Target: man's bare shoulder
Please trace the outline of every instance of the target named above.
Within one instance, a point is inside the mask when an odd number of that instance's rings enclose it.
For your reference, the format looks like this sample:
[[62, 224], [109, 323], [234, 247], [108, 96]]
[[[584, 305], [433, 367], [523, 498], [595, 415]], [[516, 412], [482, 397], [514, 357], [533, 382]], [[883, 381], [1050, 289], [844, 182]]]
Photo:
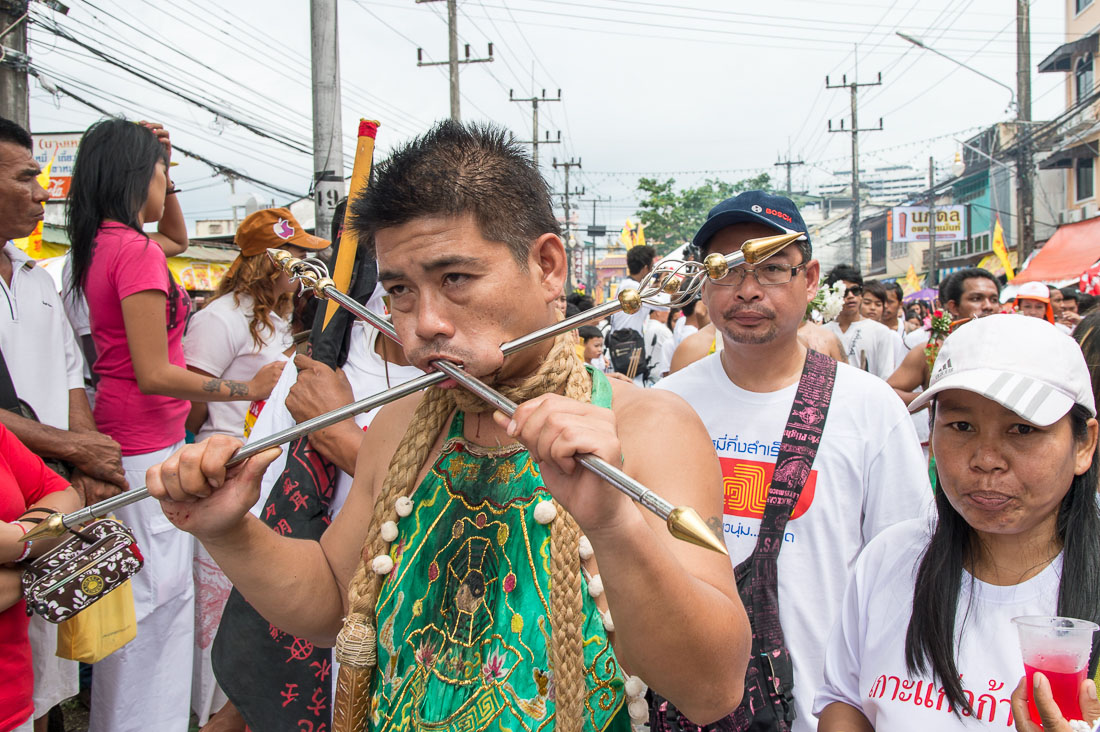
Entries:
[[683, 398], [673, 392], [661, 389], [643, 389], [631, 383], [612, 380], [612, 408], [619, 423], [626, 421], [633, 425], [645, 425], [653, 429], [667, 430], [670, 425], [682, 420], [698, 420], [695, 412]]
[[375, 416], [366, 432], [360, 452], [369, 454], [375, 457], [374, 464], [388, 465], [390, 459], [403, 438], [417, 408], [424, 397], [424, 392], [420, 391], [409, 395], [382, 407]]
[[714, 324], [708, 324], [698, 331], [686, 337], [676, 349], [673, 356], [669, 373], [673, 373], [703, 358], [711, 352], [711, 347], [715, 344], [716, 330]]

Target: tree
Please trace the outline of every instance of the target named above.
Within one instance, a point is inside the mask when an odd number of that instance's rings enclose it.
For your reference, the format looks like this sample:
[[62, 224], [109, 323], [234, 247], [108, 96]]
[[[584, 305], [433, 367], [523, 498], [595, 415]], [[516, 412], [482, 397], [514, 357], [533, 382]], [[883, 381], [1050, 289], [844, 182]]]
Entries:
[[638, 180], [637, 190], [644, 195], [637, 208], [640, 221], [644, 224], [647, 243], [655, 247], [659, 255], [663, 255], [691, 240], [706, 218], [708, 211], [719, 202], [744, 191], [757, 189], [772, 190], [770, 177], [766, 172], [757, 176], [732, 183], [716, 179], [706, 179], [702, 185], [677, 192], [675, 188], [675, 179], [670, 178], [664, 181], [643, 177]]

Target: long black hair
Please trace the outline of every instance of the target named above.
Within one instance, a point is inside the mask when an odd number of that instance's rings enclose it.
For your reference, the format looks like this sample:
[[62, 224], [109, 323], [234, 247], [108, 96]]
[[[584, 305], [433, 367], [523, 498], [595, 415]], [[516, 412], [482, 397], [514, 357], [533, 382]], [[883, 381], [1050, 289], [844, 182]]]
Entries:
[[[915, 584], [912, 615], [906, 635], [905, 648], [906, 666], [911, 675], [931, 671], [958, 715], [961, 709], [974, 713], [965, 697], [956, 664], [955, 624], [965, 568], [973, 566], [977, 551], [976, 538], [964, 518], [953, 508], [942, 489], [935, 494], [938, 520], [929, 545], [920, 563]], [[1088, 620], [1100, 624], [1100, 553], [1096, 550], [1100, 537], [1100, 510], [1097, 503], [1097, 482], [1100, 475], [1100, 452], [1094, 451], [1090, 467], [1085, 473], [1075, 476], [1058, 510], [1056, 532], [1063, 545], [1063, 562], [1057, 609], [1058, 615]], [[1088, 440], [1089, 410], [1076, 403], [1069, 413], [1075, 444]], [[1098, 656], [1094, 642], [1089, 668], [1089, 677], [1095, 674]]]
[[167, 152], [152, 131], [141, 125], [118, 118], [100, 120], [87, 129], [79, 145], [71, 178], [66, 229], [70, 240], [72, 261], [70, 291], [78, 295], [83, 288], [91, 262], [97, 232], [105, 220], [115, 220], [143, 234], [139, 217], [148, 195], [149, 185], [159, 161], [167, 165]]

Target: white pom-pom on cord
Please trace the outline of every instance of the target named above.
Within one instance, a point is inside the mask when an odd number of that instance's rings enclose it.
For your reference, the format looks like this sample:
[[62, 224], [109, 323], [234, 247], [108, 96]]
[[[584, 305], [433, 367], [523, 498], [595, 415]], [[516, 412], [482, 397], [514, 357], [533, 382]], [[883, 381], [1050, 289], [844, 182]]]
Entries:
[[548, 500], [538, 501], [533, 512], [534, 518], [539, 524], [546, 525], [553, 521], [557, 515], [557, 509], [553, 502]]
[[636, 698], [629, 701], [628, 706], [628, 713], [632, 722], [639, 723], [649, 720], [649, 709], [647, 701], [643, 698]]
[[578, 550], [580, 557], [583, 561], [586, 561], [594, 556], [594, 551], [590, 541], [587, 537], [582, 535], [578, 542]]
[[398, 537], [398, 529], [396, 523], [392, 521], [385, 521], [380, 528], [380, 535], [383, 540], [387, 542], [392, 542]]
[[388, 555], [383, 554], [374, 557], [371, 563], [372, 570], [379, 575], [385, 575], [390, 573], [394, 567], [394, 560]]
[[395, 510], [399, 517], [406, 517], [410, 515], [413, 508], [413, 504], [410, 498], [406, 496], [401, 496], [396, 499], [395, 504]]
[[588, 583], [588, 594], [593, 598], [597, 598], [604, 593], [604, 587], [602, 579], [600, 575], [593, 575]]
[[638, 676], [632, 675], [625, 680], [625, 690], [628, 697], [633, 698], [644, 696], [648, 689], [647, 685]]
[[614, 632], [615, 628], [613, 620], [610, 611], [601, 613], [603, 625], [606, 632], [610, 633]]

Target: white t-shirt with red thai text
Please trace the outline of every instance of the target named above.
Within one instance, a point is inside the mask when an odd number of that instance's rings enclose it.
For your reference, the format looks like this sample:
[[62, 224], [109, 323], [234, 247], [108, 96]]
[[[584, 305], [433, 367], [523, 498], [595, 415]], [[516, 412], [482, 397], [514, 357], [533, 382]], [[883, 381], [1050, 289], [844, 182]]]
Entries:
[[[847, 365], [838, 364], [832, 399], [819, 449], [810, 475], [785, 530], [785, 539], [778, 561], [779, 619], [794, 662], [795, 732], [815, 731], [817, 723], [811, 712], [814, 695], [821, 685], [826, 640], [839, 610], [850, 570], [864, 544], [893, 523], [928, 514], [931, 498], [925, 462], [910, 419], [900, 399], [883, 380]], [[753, 549], [784, 428], [794, 400], [797, 384], [769, 393], [748, 392], [729, 381], [717, 352], [665, 378], [655, 386], [681, 395], [700, 416], [715, 446], [723, 472], [725, 542], [734, 566], [748, 557]]]
[[1011, 729], [1010, 695], [1024, 673], [1018, 635], [1011, 618], [1028, 615], [1055, 615], [1062, 565], [1061, 555], [1036, 576], [1015, 586], [996, 586], [980, 582], [964, 571], [956, 618], [956, 661], [966, 696], [974, 708], [974, 715], [954, 715], [930, 672], [914, 675], [907, 673], [904, 648], [912, 607], [916, 573], [931, 536], [930, 521], [918, 519], [893, 526], [872, 541], [857, 560], [838, 622], [829, 640], [825, 666], [825, 681], [815, 700], [814, 711], [820, 713], [831, 702], [842, 702], [860, 709], [877, 730], [912, 732]]

